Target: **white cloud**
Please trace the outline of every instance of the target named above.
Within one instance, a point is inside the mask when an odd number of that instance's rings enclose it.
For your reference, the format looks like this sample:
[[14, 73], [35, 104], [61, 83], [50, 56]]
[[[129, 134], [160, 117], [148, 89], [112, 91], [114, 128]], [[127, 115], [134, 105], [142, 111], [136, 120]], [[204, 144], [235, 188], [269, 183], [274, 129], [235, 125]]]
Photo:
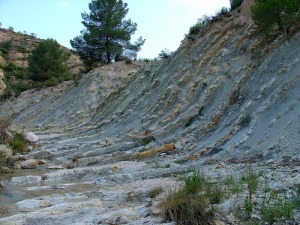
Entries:
[[63, 7], [68, 7], [69, 5], [69, 1], [67, 0], [59, 0], [58, 5], [62, 6]]

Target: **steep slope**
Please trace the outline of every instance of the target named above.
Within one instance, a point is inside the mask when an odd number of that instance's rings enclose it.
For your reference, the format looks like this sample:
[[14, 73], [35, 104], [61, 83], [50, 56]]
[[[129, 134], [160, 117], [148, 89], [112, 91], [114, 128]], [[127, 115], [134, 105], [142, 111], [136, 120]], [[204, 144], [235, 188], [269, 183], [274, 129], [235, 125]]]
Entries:
[[[216, 180], [230, 175], [239, 176], [251, 165], [258, 171], [264, 171], [267, 175], [260, 178], [275, 190], [285, 190], [294, 189], [299, 183], [300, 162], [299, 158], [300, 86], [300, 34], [299, 30], [289, 37], [283, 35], [267, 45], [262, 45], [263, 38], [252, 35], [254, 27], [249, 18], [249, 4], [253, 1], [244, 1], [240, 13], [236, 12], [216, 19], [192, 40], [186, 39], [171, 58], [143, 65], [117, 63], [96, 69], [85, 76], [76, 87], [62, 88], [59, 94], [42, 91], [23, 95], [18, 100], [3, 103], [0, 110], [1, 114], [17, 113], [14, 124], [28, 131], [33, 131], [40, 137], [40, 141], [29, 154], [29, 157], [48, 160], [49, 166], [47, 170], [43, 167], [36, 171], [34, 176], [16, 175], [4, 184], [16, 193], [20, 193], [17, 184], [24, 189], [14, 201], [17, 202], [11, 217], [0, 219], [0, 223], [41, 224], [88, 224], [169, 224], [155, 215], [159, 214], [156, 200], [149, 200], [149, 191], [156, 187], [175, 188], [179, 183], [174, 174], [185, 172], [192, 168], [200, 169]], [[227, 217], [233, 204], [227, 202], [230, 206], [221, 213], [220, 220], [227, 224], [240, 224]], [[299, 217], [299, 211], [289, 222], [296, 224]], [[258, 203], [263, 198], [257, 195]], [[55, 167], [59, 171], [51, 171]], [[11, 200], [3, 199], [11, 204]]]
[[[298, 133], [299, 97], [297, 91], [299, 84], [299, 33], [288, 39], [278, 39], [274, 42], [264, 47], [258, 47], [259, 39], [250, 36], [252, 26], [242, 22], [237, 22], [234, 15], [228, 18], [224, 17], [211, 24], [208, 30], [193, 41], [185, 40], [181, 46], [170, 59], [162, 61], [145, 66], [131, 78], [128, 86], [118, 89], [102, 101], [102, 95], [98, 90], [99, 84], [91, 85], [92, 76], [81, 81], [78, 87], [66, 94], [55, 102], [56, 106], [49, 109], [47, 101], [41, 101], [36, 107], [47, 109], [35, 114], [33, 119], [28, 118], [26, 113], [21, 114], [14, 120], [30, 129], [51, 124], [54, 132], [62, 127], [70, 131], [75, 138], [84, 131], [90, 140], [108, 137], [114, 139], [128, 134], [136, 135], [146, 130], [150, 130], [155, 138], [157, 145], [174, 141], [191, 143], [193, 150], [188, 154], [217, 153], [221, 157], [229, 157], [252, 156], [259, 154], [266, 156], [275, 152], [284, 150], [283, 154], [293, 154], [297, 148], [296, 138]], [[81, 121], [82, 116], [87, 119]], [[80, 120], [81, 126], [77, 127]]]

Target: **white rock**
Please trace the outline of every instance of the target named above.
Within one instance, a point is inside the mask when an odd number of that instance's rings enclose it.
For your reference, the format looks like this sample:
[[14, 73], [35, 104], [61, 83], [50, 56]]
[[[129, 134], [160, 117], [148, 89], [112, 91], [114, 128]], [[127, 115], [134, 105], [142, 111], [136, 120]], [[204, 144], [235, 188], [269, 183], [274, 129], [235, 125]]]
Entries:
[[38, 141], [39, 139], [39, 137], [33, 133], [31, 132], [26, 133], [24, 135], [24, 139], [29, 142], [34, 143]]
[[32, 184], [39, 185], [41, 181], [41, 176], [22, 176], [20, 177], [12, 177], [9, 183], [11, 185], [23, 185], [27, 184], [25, 185]]
[[21, 163], [21, 168], [24, 169], [34, 169], [36, 168], [38, 163], [37, 162], [36, 160], [32, 159], [28, 159]]
[[52, 206], [52, 203], [48, 201], [44, 200], [40, 200], [32, 199], [30, 200], [24, 200], [17, 203], [17, 209], [22, 212], [25, 212], [35, 210], [40, 208]]
[[11, 157], [13, 153], [12, 150], [5, 145], [0, 145], [0, 157], [3, 158]]

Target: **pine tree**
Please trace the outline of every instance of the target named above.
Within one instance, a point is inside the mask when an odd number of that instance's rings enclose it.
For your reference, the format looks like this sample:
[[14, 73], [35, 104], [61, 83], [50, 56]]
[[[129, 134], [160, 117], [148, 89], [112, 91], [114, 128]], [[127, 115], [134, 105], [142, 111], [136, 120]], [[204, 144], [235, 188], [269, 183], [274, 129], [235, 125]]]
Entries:
[[86, 29], [81, 31], [81, 35], [76, 37], [70, 41], [71, 45], [79, 54], [86, 63], [93, 63], [103, 61], [109, 63], [114, 59], [118, 60], [123, 57], [133, 58], [145, 42], [141, 36], [133, 45], [130, 41], [132, 36], [135, 32], [137, 28], [137, 24], [132, 22], [130, 19], [126, 20], [124, 19], [128, 12], [127, 4], [122, 2], [122, 0], [94, 0], [89, 4], [90, 14], [82, 13], [82, 23]]
[[67, 59], [67, 56], [63, 49], [60, 46], [56, 40], [52, 39], [48, 39], [39, 43], [29, 56], [28, 69], [31, 74], [31, 79], [37, 81], [45, 81], [51, 79], [55, 79], [59, 81], [68, 79], [72, 78], [72, 75], [64, 63]]

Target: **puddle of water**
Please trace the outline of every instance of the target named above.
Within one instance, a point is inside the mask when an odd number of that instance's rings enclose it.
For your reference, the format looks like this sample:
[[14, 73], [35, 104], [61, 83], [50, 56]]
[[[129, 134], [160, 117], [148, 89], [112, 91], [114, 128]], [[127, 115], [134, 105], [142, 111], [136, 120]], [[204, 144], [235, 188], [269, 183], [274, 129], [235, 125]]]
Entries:
[[[41, 183], [40, 185], [35, 184], [29, 185], [7, 186], [7, 189], [0, 189], [0, 214], [0, 218], [14, 215], [20, 213], [16, 207], [16, 203], [23, 200], [36, 198], [42, 196], [49, 196], [55, 194], [64, 194], [72, 192], [77, 193], [91, 191], [95, 191], [99, 190], [99, 186], [91, 183], [83, 183], [78, 180], [78, 183], [73, 183], [69, 184], [65, 183], [57, 184], [46, 183], [46, 184]], [[13, 177], [29, 176], [42, 176], [46, 173], [53, 172], [57, 170], [45, 169], [29, 169], [27, 170], [17, 170], [13, 173], [0, 175], [1, 180], [7, 181]], [[5, 208], [9, 209], [5, 213], [1, 212]]]

